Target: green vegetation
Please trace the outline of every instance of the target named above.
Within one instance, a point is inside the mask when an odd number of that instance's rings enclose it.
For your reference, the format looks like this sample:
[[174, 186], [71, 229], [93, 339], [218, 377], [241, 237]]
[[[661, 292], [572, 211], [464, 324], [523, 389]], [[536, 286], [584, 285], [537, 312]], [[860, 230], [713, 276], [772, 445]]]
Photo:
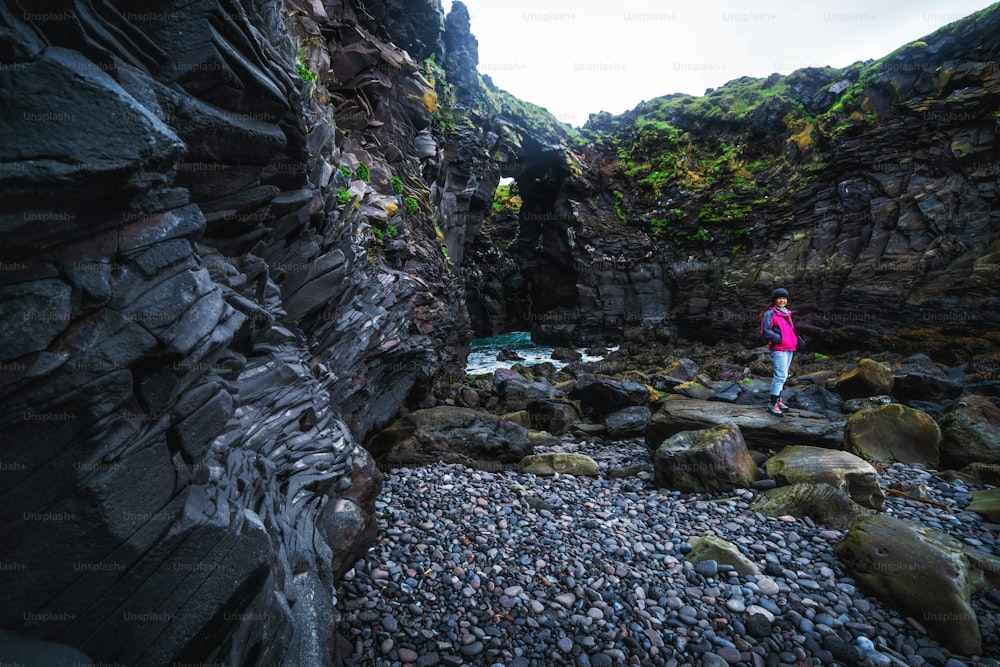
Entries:
[[383, 234], [382, 230], [374, 226], [371, 230], [372, 235], [377, 239], [380, 241], [382, 240], [384, 235]]
[[412, 215], [418, 212], [419, 208], [419, 204], [416, 198], [408, 196], [404, 198], [404, 205], [406, 213]]
[[351, 179], [351, 172], [350, 168], [345, 165], [339, 165], [338, 169], [344, 176], [346, 178], [349, 180]]
[[359, 180], [367, 182], [370, 181], [371, 174], [370, 173], [370, 168], [364, 162], [360, 162], [356, 170], [356, 175]]
[[494, 193], [494, 200], [492, 204], [492, 209], [494, 213], [499, 213], [504, 212], [516, 215], [520, 211], [522, 204], [521, 198], [517, 191], [516, 183], [498, 185]]
[[317, 81], [317, 77], [315, 73], [309, 69], [307, 51], [305, 46], [300, 46], [296, 52], [296, 66], [299, 76], [310, 84], [310, 93], [315, 92]]
[[394, 175], [391, 178], [392, 187], [395, 194], [401, 194], [403, 191], [403, 182], [399, 177]]
[[338, 205], [344, 205], [348, 203], [351, 199], [351, 195], [348, 189], [342, 189], [337, 192], [336, 197], [336, 201]]
[[386, 233], [388, 234], [390, 238], [395, 238], [398, 234], [398, 229], [391, 225], [387, 225], [386, 229]]

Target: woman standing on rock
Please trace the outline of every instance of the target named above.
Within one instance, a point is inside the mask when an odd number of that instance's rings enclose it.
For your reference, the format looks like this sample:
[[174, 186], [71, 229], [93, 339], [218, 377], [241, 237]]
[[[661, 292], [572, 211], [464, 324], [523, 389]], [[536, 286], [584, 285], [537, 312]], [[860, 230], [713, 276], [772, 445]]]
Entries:
[[778, 288], [772, 292], [772, 305], [763, 312], [761, 324], [761, 332], [768, 341], [768, 348], [771, 352], [773, 375], [770, 391], [769, 412], [778, 415], [783, 415], [788, 406], [781, 400], [781, 392], [785, 383], [794, 352], [797, 346], [797, 339], [790, 311], [787, 307], [789, 294], [785, 288]]

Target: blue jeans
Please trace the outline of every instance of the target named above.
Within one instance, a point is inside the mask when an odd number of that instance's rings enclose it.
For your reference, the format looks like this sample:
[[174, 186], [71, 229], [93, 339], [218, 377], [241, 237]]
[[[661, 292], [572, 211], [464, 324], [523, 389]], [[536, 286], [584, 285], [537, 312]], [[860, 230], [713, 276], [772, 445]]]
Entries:
[[770, 390], [771, 396], [779, 396], [787, 379], [789, 370], [793, 355], [793, 351], [772, 351], [771, 355], [773, 370], [773, 377]]

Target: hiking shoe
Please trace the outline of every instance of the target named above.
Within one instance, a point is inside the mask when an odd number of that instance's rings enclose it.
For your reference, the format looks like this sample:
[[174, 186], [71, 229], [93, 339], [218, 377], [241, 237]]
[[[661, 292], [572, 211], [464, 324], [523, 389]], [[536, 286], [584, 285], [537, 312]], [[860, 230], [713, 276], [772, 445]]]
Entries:
[[781, 416], [784, 414], [779, 404], [772, 404], [768, 406], [768, 411], [773, 414]]
[[788, 405], [782, 400], [778, 399], [776, 403], [777, 406], [783, 411], [788, 409]]

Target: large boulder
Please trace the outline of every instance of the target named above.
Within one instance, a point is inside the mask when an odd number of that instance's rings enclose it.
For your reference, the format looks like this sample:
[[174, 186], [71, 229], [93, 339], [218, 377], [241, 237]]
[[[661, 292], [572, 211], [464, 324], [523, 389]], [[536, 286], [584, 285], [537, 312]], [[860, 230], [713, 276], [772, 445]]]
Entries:
[[878, 482], [876, 470], [866, 461], [848, 452], [805, 446], [793, 446], [785, 448], [766, 462], [767, 475], [782, 485], [801, 483], [820, 483], [827, 484], [845, 492], [854, 501], [864, 506], [879, 510], [884, 506], [885, 496]]
[[1000, 464], [1000, 409], [986, 398], [979, 396], [968, 396], [961, 403], [943, 416], [940, 423], [942, 432], [941, 459], [943, 465], [953, 468], [958, 468], [975, 463]]
[[908, 403], [912, 401], [928, 401], [940, 403], [958, 397], [963, 389], [950, 381], [946, 373], [942, 370], [926, 354], [916, 354], [904, 359], [900, 367], [892, 371], [894, 378], [892, 394], [901, 401]]
[[647, 405], [650, 400], [650, 391], [646, 386], [635, 382], [624, 382], [605, 377], [583, 378], [571, 390], [569, 396], [572, 400], [579, 400], [584, 416], [595, 421], [600, 421], [612, 413], [630, 406]]
[[754, 562], [740, 551], [736, 545], [726, 540], [710, 534], [710, 535], [691, 537], [688, 541], [692, 548], [685, 558], [695, 564], [708, 560], [714, 560], [719, 564], [732, 566], [736, 572], [742, 575], [755, 575], [760, 574], [760, 569]]
[[478, 462], [516, 463], [533, 452], [528, 430], [522, 426], [488, 413], [466, 408], [447, 406], [440, 406], [412, 412], [395, 421], [367, 441], [366, 447], [379, 462], [396, 465], [423, 465], [440, 461], [474, 466]]
[[941, 433], [937, 423], [924, 412], [898, 404], [892, 404], [876, 408], [859, 410], [848, 419], [844, 432], [844, 449], [867, 460], [876, 460], [884, 462], [897, 461], [905, 463], [916, 463], [934, 467], [938, 464]]
[[669, 438], [658, 447], [654, 455], [654, 479], [658, 487], [687, 492], [728, 491], [734, 488], [748, 488], [759, 478], [759, 470], [750, 455], [738, 426], [730, 424], [702, 430], [681, 432]]
[[995, 524], [1000, 524], [1000, 489], [995, 488], [984, 490], [974, 491], [972, 494], [972, 501], [967, 505], [965, 509], [980, 514], [988, 521]]
[[828, 484], [818, 483], [798, 483], [788, 486], [782, 486], [764, 492], [753, 501], [751, 508], [755, 511], [770, 517], [786, 516], [809, 517], [818, 524], [841, 530], [849, 528], [857, 522], [869, 516], [871, 512], [857, 504], [843, 491]]
[[765, 449], [780, 446], [803, 444], [836, 449], [841, 449], [843, 443], [842, 422], [831, 421], [819, 415], [801, 411], [782, 417], [769, 414], [764, 406], [743, 406], [715, 401], [705, 401], [672, 395], [667, 397], [646, 428], [645, 435], [647, 447], [653, 451], [666, 439], [679, 432], [713, 428], [725, 424], [738, 425], [748, 447]]
[[591, 458], [583, 454], [562, 452], [548, 452], [526, 456], [519, 462], [518, 468], [521, 472], [544, 476], [556, 474], [565, 474], [579, 476], [598, 476], [600, 472], [597, 463]]
[[546, 431], [554, 435], [561, 435], [569, 431], [573, 426], [579, 422], [579, 415], [575, 407], [570, 403], [554, 399], [538, 399], [528, 403], [526, 409], [530, 417], [530, 427], [536, 430]]
[[834, 391], [846, 399], [867, 397], [891, 393], [894, 383], [894, 378], [890, 368], [876, 361], [869, 359], [861, 359], [855, 368], [834, 381]]
[[618, 439], [642, 437], [652, 417], [652, 411], [645, 405], [628, 407], [610, 414], [605, 420], [608, 437]]
[[553, 394], [555, 390], [547, 380], [529, 380], [514, 370], [504, 369], [497, 369], [494, 374], [494, 387], [506, 410], [511, 411], [524, 410], [528, 404], [534, 400], [547, 398]]
[[924, 626], [931, 637], [953, 651], [966, 656], [979, 655], [982, 651], [982, 639], [977, 616], [970, 602], [971, 594], [986, 587], [1000, 585], [1000, 560], [977, 551], [965, 549], [961, 542], [945, 534], [906, 520], [880, 514], [869, 517], [853, 526], [846, 536], [835, 547], [835, 552], [862, 589], [907, 616], [912, 616]]

